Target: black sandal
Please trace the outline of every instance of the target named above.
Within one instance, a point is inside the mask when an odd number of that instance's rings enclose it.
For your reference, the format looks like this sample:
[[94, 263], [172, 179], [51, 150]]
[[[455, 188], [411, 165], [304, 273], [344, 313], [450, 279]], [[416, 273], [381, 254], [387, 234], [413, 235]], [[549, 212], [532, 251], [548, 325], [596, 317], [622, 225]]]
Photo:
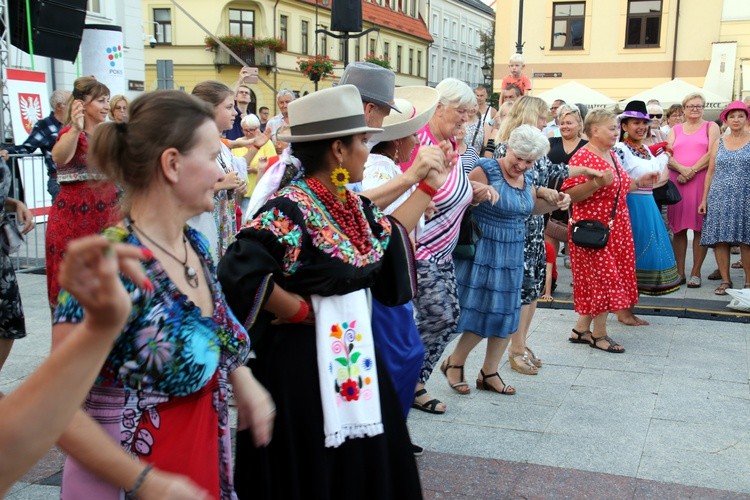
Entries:
[[[432, 399], [421, 404], [414, 400], [412, 404], [412, 408], [421, 410], [422, 411], [433, 414], [444, 414], [446, 410], [436, 410], [437, 405], [443, 403], [437, 399]], [[415, 392], [414, 396], [416, 398], [428, 393], [425, 388], [424, 388]]]
[[[617, 347], [623, 347], [618, 344], [612, 339], [607, 335], [600, 337], [595, 337], [592, 333], [591, 338], [590, 347], [612, 353], [625, 353], [625, 348], [617, 349]], [[607, 348], [598, 347], [597, 343], [602, 341], [607, 341], [609, 344]]]
[[569, 342], [579, 344], [590, 344], [591, 341], [583, 338], [584, 335], [592, 336], [592, 332], [589, 330], [582, 332], [572, 329], [572, 333], [578, 337], [576, 338], [569, 337], [568, 340]]
[[[500, 376], [498, 372], [489, 375], [485, 375], [485, 373], [480, 368], [480, 373], [482, 378], [476, 380], [476, 385], [477, 389], [481, 390], [485, 390], [496, 393], [506, 395], [515, 395], [516, 391], [512, 386], [506, 384]], [[490, 385], [486, 383], [486, 379], [493, 377], [498, 377], [503, 385], [503, 389], [499, 390], [499, 391]]]
[[[448, 381], [449, 386], [458, 393], [462, 395], [466, 395], [470, 393], [470, 389], [468, 384], [465, 380], [464, 375], [464, 365], [450, 365], [450, 356], [443, 361], [440, 367], [440, 369], [446, 378], [446, 380], [448, 379], [447, 372], [450, 369], [458, 369], [460, 372], [460, 381], [452, 384]], [[459, 388], [464, 389], [466, 390], [459, 390]]]

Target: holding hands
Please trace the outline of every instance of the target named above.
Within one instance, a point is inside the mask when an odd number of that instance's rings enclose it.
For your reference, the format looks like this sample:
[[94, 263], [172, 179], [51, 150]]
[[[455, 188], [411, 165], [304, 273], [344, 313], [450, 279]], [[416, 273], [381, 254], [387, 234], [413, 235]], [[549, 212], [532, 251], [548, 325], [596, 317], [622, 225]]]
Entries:
[[472, 204], [477, 205], [488, 200], [493, 206], [499, 199], [499, 194], [492, 186], [475, 181], [470, 181], [471, 183], [473, 194]]

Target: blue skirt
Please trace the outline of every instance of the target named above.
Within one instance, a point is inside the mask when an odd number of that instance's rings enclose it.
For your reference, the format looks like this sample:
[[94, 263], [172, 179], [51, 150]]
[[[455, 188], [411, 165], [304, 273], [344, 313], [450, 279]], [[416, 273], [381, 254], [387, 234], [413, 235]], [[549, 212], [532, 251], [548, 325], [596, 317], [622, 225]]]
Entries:
[[424, 347], [415, 323], [411, 302], [395, 307], [387, 307], [372, 298], [372, 328], [374, 343], [380, 357], [378, 361], [383, 362], [386, 371], [389, 375], [395, 389], [405, 417], [407, 416], [414, 398], [414, 394], [424, 358]]
[[640, 293], [648, 295], [662, 295], [674, 292], [680, 288], [681, 278], [678, 274], [673, 249], [663, 220], [652, 195], [638, 194], [627, 194], [627, 204], [629, 209], [635, 249], [635, 264], [638, 289]]
[[524, 225], [502, 227], [495, 225], [482, 224], [483, 237], [477, 242], [474, 260], [455, 260], [459, 301], [461, 310], [457, 332], [471, 332], [485, 338], [492, 336], [506, 338], [518, 329], [524, 269]]

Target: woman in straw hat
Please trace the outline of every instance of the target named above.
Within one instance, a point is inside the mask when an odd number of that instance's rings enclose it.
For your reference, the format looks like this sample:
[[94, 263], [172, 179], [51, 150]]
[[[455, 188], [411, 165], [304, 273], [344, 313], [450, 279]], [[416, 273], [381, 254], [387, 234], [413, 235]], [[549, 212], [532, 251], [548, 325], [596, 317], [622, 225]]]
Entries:
[[[360, 93], [353, 85], [342, 85], [310, 94], [289, 104], [290, 133], [281, 138], [291, 144], [289, 153], [282, 158], [291, 173], [282, 177], [282, 186], [240, 232], [219, 266], [219, 277], [233, 311], [245, 323], [256, 345], [253, 369], [277, 402], [276, 430], [268, 448], [254, 447], [247, 432], [237, 434], [235, 483], [239, 498], [290, 498], [346, 496], [356, 498], [420, 498], [421, 490], [406, 425], [390, 380], [374, 348], [367, 292], [387, 307], [409, 302], [415, 289], [412, 251], [406, 228], [345, 188], [347, 182], [361, 182], [369, 151], [366, 145], [371, 134], [382, 131], [366, 126]], [[413, 208], [421, 213], [429, 204], [434, 187], [421, 182], [415, 194], [421, 203]], [[282, 301], [271, 295], [281, 289], [288, 293]]]

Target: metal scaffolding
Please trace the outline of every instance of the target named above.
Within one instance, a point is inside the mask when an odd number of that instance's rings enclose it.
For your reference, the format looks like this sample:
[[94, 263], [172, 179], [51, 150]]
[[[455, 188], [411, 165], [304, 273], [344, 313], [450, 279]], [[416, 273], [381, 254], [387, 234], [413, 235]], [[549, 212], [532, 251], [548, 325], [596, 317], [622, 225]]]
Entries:
[[10, 47], [11, 43], [10, 38], [10, 27], [8, 5], [8, 0], [0, 0], [0, 20], [2, 23], [2, 32], [0, 36], [0, 84], [2, 95], [0, 105], [0, 132], [2, 135], [0, 142], [9, 143], [13, 144], [14, 140], [11, 118], [9, 95], [7, 88], [7, 78], [6, 71], [9, 66]]

